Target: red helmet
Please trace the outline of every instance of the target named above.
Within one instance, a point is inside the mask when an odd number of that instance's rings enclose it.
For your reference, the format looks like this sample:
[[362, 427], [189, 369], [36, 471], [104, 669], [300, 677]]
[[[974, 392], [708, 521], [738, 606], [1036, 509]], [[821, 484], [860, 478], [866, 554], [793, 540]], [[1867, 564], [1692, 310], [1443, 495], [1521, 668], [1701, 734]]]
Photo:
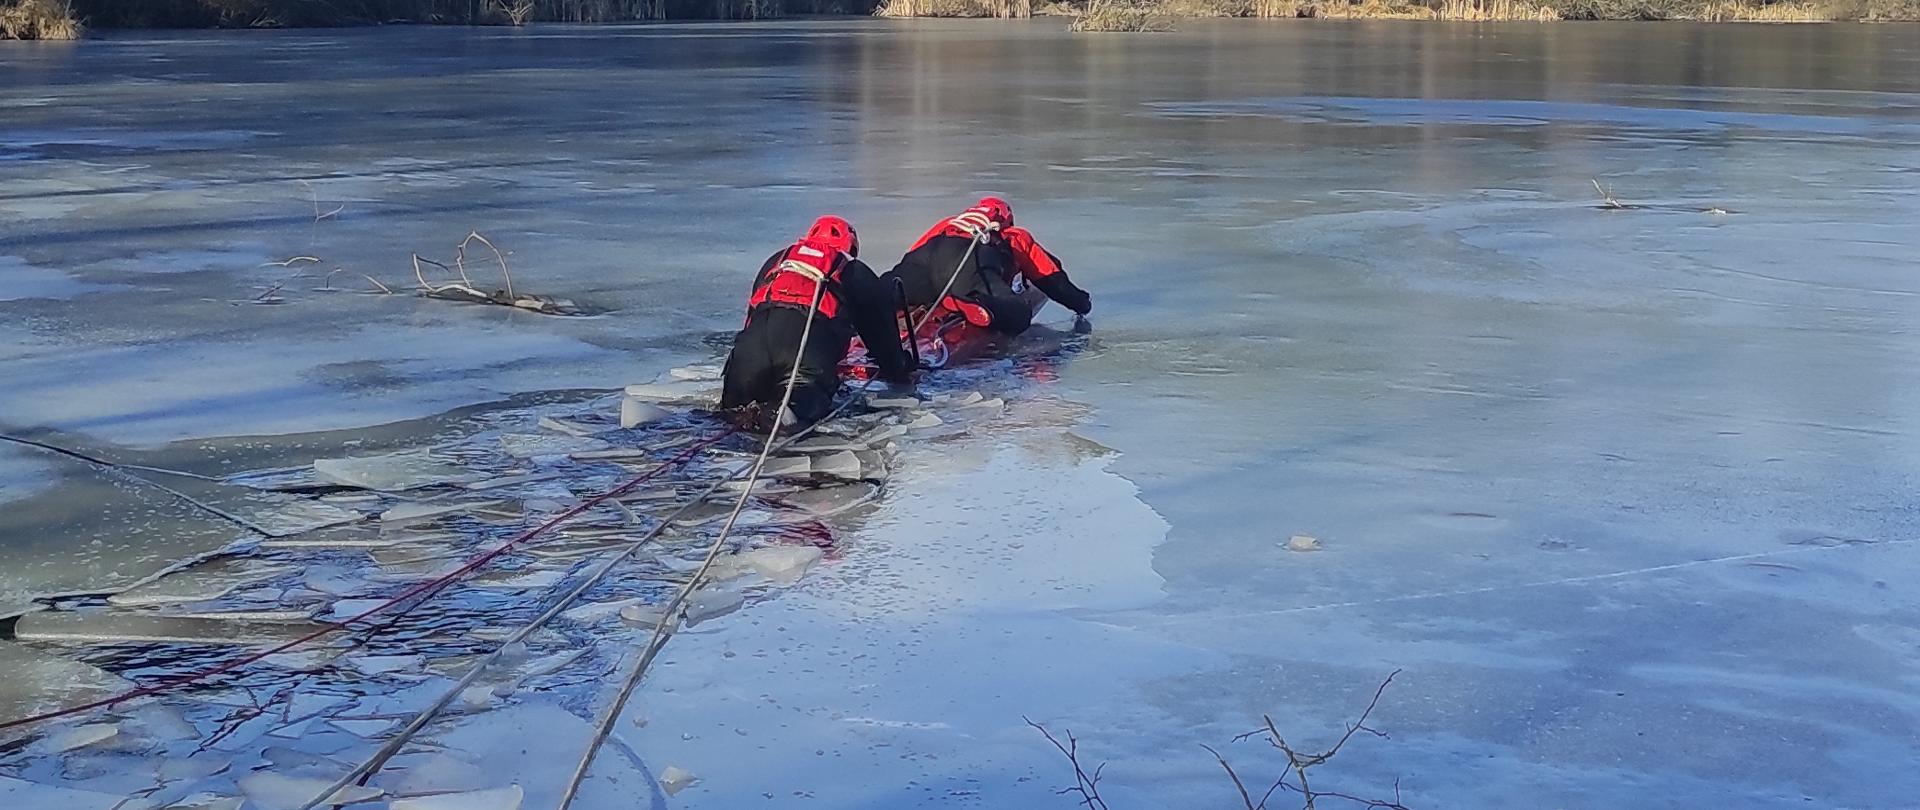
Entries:
[[1003, 199], [993, 196], [988, 196], [980, 199], [974, 208], [986, 212], [991, 220], [1004, 228], [1013, 226], [1013, 215], [1009, 204]]
[[849, 222], [843, 218], [829, 215], [818, 218], [811, 226], [806, 234], [805, 239], [823, 242], [830, 247], [854, 257], [858, 257], [859, 245], [857, 234]]

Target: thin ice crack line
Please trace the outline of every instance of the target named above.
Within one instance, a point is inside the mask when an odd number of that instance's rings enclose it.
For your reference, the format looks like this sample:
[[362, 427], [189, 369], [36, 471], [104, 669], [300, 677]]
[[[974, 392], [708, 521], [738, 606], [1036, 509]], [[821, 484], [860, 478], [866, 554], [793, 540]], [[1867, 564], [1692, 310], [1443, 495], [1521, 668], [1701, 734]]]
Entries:
[[1604, 581], [1711, 565], [1842, 549], [1904, 545], [1911, 541], [1895, 540], [1879, 542], [1793, 548], [1692, 560], [1606, 573], [1573, 576], [1533, 582], [1497, 585], [1442, 591], [1433, 591], [1373, 599], [1315, 604], [1228, 615], [1212, 614], [1172, 617], [1144, 626], [1167, 626], [1201, 621], [1210, 622], [1379, 605], [1423, 600], [1477, 595], [1490, 593]]

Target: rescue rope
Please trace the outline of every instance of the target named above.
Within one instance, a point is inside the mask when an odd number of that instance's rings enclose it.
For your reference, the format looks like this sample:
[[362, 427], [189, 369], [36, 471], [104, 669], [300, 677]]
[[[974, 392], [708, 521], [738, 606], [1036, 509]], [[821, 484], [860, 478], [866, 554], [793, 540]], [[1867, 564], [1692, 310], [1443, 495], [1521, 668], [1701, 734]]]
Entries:
[[209, 679], [309, 643], [330, 634], [347, 630], [353, 625], [414, 598], [428, 598], [459, 579], [521, 544], [602, 503], [626, 493], [673, 467], [690, 459], [698, 452], [732, 434], [734, 429], [695, 443], [654, 469], [633, 478], [613, 489], [589, 499], [488, 551], [446, 574], [416, 586], [344, 620], [324, 623], [322, 627], [276, 646], [242, 656], [218, 665], [173, 677], [83, 704], [0, 722], [2, 731], [78, 714], [168, 692]]
[[81, 461], [110, 474], [163, 492], [202, 511], [263, 537], [274, 538], [282, 536], [269, 531], [246, 519], [204, 502], [156, 481], [128, 472], [128, 470], [137, 470], [209, 481], [219, 480], [206, 476], [163, 468], [113, 462], [79, 451], [40, 441], [0, 433], [0, 440], [45, 451]]
[[[750, 478], [720, 537], [715, 541], [700, 569], [684, 585], [662, 617], [639, 664], [621, 688], [615, 710], [606, 713], [589, 748], [570, 781], [560, 806], [563, 810], [570, 805], [598, 748], [602, 746], [620, 712], [664, 643], [663, 629], [677, 623], [675, 612], [708, 569], [750, 494], [767, 457], [810, 435], [852, 405], [858, 397], [848, 397], [820, 419], [776, 444], [780, 415], [786, 410], [798, 374], [798, 352], [765, 448], [753, 464], [739, 469], [696, 494], [635, 542], [616, 551], [579, 585], [565, 593], [556, 603], [506, 639], [491, 653], [474, 663], [456, 683], [397, 732], [371, 756], [296, 810], [312, 810], [355, 781], [364, 784], [470, 685], [513, 644], [530, 636], [604, 579], [613, 567], [656, 537], [686, 513], [750, 469], [754, 478]], [[822, 290], [817, 283], [800, 345], [804, 346]], [[980, 240], [976, 237], [955, 267], [947, 289], [971, 257]], [[930, 306], [912, 326], [910, 337], [916, 338], [921, 327], [933, 317], [935, 308]], [[876, 380], [868, 379], [857, 393], [865, 393]]]
[[668, 636], [679, 625], [679, 616], [688, 598], [703, 582], [730, 534], [749, 499], [767, 460], [775, 449], [782, 421], [797, 382], [799, 370], [824, 286], [816, 281], [806, 320], [775, 418], [763, 448], [751, 467], [742, 490], [719, 533], [709, 547], [701, 564], [667, 605], [639, 661], [599, 720], [595, 734], [577, 765], [557, 805], [557, 810], [568, 810], [598, 752], [611, 732], [625, 706], [666, 641]]
[[939, 308], [977, 247], [988, 239], [991, 232], [998, 229], [997, 223], [987, 222], [983, 226], [973, 227], [973, 223], [962, 224], [962, 229], [968, 231], [970, 235], [969, 246], [962, 256], [940, 293], [934, 297], [920, 320], [914, 324], [909, 336], [916, 341], [919, 329]]

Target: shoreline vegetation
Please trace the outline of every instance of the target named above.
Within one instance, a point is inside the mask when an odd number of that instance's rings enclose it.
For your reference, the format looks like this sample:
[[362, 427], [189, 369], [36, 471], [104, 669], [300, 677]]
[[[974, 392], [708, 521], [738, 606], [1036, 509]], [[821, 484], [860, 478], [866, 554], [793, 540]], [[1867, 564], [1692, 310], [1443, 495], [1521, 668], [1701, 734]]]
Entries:
[[1577, 20], [1737, 22], [1920, 22], [1920, 0], [335, 0], [323, 3], [310, 0], [0, 0], [0, 40], [68, 40], [81, 38], [89, 28], [267, 28], [394, 24], [521, 25], [537, 22], [587, 23], [679, 19], [766, 19], [794, 15], [874, 15], [895, 18], [1023, 18], [1043, 16], [1070, 18], [1076, 31], [1164, 31], [1183, 18], [1317, 19], [1321, 20], [1546, 21]]

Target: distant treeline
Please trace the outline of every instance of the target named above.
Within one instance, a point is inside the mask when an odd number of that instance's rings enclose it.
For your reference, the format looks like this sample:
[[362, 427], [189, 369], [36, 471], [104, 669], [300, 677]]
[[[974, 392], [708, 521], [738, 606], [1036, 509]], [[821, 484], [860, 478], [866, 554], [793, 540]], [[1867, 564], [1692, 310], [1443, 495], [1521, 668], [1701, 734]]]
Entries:
[[600, 22], [670, 19], [749, 19], [797, 14], [867, 14], [874, 8], [871, 0], [70, 0], [73, 14], [90, 25], [100, 27], [286, 27], [389, 23], [396, 22], [498, 25], [539, 21]]

